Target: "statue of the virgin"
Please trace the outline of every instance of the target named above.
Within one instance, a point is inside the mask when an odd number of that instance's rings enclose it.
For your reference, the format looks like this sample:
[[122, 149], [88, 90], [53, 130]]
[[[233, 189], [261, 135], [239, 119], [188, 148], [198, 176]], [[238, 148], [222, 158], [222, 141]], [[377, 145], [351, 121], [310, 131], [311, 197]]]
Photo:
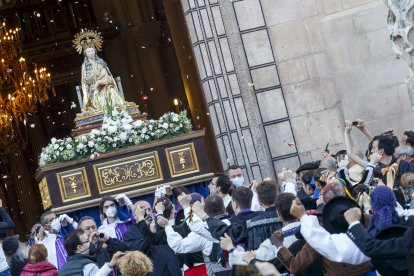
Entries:
[[79, 53], [83, 53], [84, 59], [81, 69], [82, 74], [81, 83], [83, 98], [83, 105], [82, 113], [87, 112], [101, 112], [106, 113], [116, 107], [125, 107], [125, 101], [120, 94], [116, 83], [105, 61], [100, 58], [97, 54], [97, 51], [100, 51], [102, 46], [102, 38], [100, 34], [95, 31], [89, 31], [87, 30], [76, 35], [73, 42], [76, 49]]

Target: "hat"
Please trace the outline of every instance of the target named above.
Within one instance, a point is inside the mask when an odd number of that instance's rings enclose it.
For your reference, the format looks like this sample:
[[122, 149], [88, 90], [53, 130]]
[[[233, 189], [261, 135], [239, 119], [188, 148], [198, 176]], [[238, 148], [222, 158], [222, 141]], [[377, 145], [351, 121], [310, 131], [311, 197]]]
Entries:
[[326, 204], [331, 200], [339, 196], [346, 196], [346, 192], [344, 187], [338, 182], [333, 182], [326, 184], [326, 186], [321, 190], [322, 200], [323, 198], [323, 203]]
[[406, 226], [400, 225], [391, 225], [387, 227], [386, 227], [377, 233], [376, 237], [374, 238], [381, 240], [386, 240], [394, 238], [402, 237], [408, 228]]
[[[381, 275], [408, 275], [408, 263], [406, 257], [397, 258], [387, 259], [382, 258], [380, 259], [372, 258], [372, 262], [375, 267]], [[402, 237], [407, 229], [407, 227], [400, 225], [390, 225], [377, 233], [376, 238], [380, 240], [385, 240]]]
[[355, 182], [359, 183], [361, 181], [363, 174], [365, 170], [365, 168], [357, 164], [356, 164], [350, 168], [349, 169], [348, 171], [350, 179]]
[[300, 166], [296, 171], [297, 174], [303, 171], [311, 170], [315, 170], [319, 168], [319, 165], [313, 162], [309, 162], [311, 163], [305, 163]]
[[4, 239], [3, 244], [2, 243], [3, 250], [6, 255], [13, 255], [17, 250], [19, 246], [19, 242], [18, 238], [14, 237], [6, 237], [8, 238]]
[[197, 193], [192, 193], [190, 194], [191, 198], [191, 204], [195, 203], [196, 201], [200, 201], [201, 203], [201, 198], [203, 198], [201, 194]]
[[[344, 214], [348, 209], [355, 207], [359, 207], [357, 203], [353, 200], [347, 197], [336, 197], [330, 200], [324, 207], [322, 214], [322, 220], [325, 228], [328, 232], [332, 234], [341, 233], [345, 233], [348, 228], [348, 224], [345, 219]], [[364, 221], [364, 216], [361, 216], [361, 223], [365, 222]]]

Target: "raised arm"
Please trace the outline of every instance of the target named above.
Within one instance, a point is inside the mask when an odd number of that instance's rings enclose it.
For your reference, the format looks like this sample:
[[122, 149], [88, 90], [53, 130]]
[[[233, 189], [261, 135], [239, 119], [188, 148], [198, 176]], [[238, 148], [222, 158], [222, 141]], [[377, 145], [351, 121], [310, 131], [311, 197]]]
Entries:
[[356, 155], [352, 152], [352, 143], [350, 135], [352, 128], [352, 123], [349, 121], [345, 121], [346, 125], [344, 133], [345, 143], [347, 154], [349, 158], [359, 165], [363, 167], [365, 167], [365, 161], [361, 158]]
[[301, 234], [310, 246], [321, 255], [334, 262], [342, 262], [350, 264], [360, 264], [370, 260], [370, 259], [361, 252], [344, 233], [336, 234], [331, 234], [321, 227], [316, 217], [306, 215], [304, 208], [299, 199], [294, 199], [292, 204], [290, 213], [301, 221]]
[[295, 257], [288, 248], [284, 247], [279, 248], [278, 254], [278, 258], [289, 271], [290, 272], [296, 275], [300, 274], [315, 261], [321, 257], [318, 253], [309, 246], [309, 244], [305, 244], [300, 252], [299, 251]]
[[357, 119], [353, 122], [357, 122], [356, 123], [355, 127], [359, 129], [368, 139], [370, 142], [373, 141], [373, 136], [369, 131], [366, 126], [364, 121], [361, 119]]
[[363, 253], [372, 258], [396, 258], [408, 256], [414, 254], [414, 228], [410, 227], [404, 234], [403, 237], [384, 240], [379, 240], [372, 238], [359, 222], [361, 216], [361, 212], [359, 208], [352, 208], [345, 212], [344, 216], [346, 220], [350, 225], [347, 234], [349, 237]]

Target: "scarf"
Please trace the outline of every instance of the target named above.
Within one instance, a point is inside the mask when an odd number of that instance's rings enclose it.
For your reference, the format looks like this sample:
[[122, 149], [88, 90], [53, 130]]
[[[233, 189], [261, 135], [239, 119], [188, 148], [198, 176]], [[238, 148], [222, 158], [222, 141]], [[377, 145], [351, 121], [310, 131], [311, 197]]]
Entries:
[[388, 187], [384, 186], [378, 186], [371, 192], [370, 197], [372, 209], [374, 210], [374, 214], [370, 218], [369, 226], [368, 227], [368, 231], [372, 237], [375, 237], [379, 231], [392, 224], [398, 223], [398, 215], [395, 209], [396, 203], [396, 199], [393, 190]]
[[393, 189], [394, 183], [395, 178], [398, 172], [398, 163], [393, 163], [393, 164], [381, 169], [381, 173], [384, 175], [386, 175], [386, 184], [389, 188]]

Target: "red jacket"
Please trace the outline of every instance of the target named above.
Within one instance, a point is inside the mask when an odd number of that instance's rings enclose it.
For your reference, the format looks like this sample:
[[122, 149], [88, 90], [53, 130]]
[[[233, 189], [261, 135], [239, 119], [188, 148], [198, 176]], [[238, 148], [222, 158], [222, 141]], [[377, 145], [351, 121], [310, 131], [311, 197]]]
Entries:
[[20, 274], [20, 276], [58, 276], [58, 273], [56, 267], [52, 264], [47, 261], [43, 261], [33, 264], [28, 263], [24, 266], [23, 270]]

